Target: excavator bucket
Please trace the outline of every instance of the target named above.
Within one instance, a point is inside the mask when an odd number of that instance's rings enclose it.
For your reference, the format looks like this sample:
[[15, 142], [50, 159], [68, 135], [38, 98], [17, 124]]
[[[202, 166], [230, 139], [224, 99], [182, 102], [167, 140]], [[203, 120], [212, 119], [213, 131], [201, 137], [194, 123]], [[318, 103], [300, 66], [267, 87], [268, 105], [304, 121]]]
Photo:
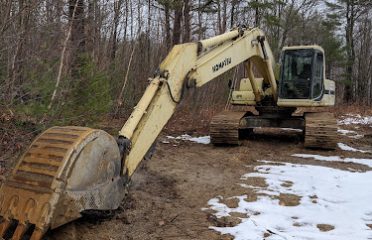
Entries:
[[11, 174], [0, 188], [0, 213], [1, 217], [0, 230], [0, 238], [22, 239], [26, 232], [32, 240], [40, 240], [47, 230], [56, 228], [80, 217], [82, 212], [86, 210], [105, 210], [118, 208], [125, 194], [124, 179], [121, 175], [121, 162], [119, 150], [115, 139], [105, 131], [81, 127], [52, 127], [38, 136], [21, 158]]

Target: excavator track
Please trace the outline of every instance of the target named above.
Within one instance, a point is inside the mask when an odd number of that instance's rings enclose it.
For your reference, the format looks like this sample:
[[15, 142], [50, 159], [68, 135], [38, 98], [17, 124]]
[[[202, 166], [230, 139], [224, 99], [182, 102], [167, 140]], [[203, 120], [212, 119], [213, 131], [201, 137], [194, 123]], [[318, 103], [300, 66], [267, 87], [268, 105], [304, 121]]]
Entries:
[[304, 146], [308, 148], [330, 149], [335, 149], [337, 144], [337, 129], [336, 120], [333, 113], [322, 112], [320, 113], [305, 113], [305, 127]]
[[229, 111], [224, 111], [219, 114], [213, 117], [210, 126], [210, 135], [212, 143], [218, 145], [222, 144], [233, 145], [240, 145], [239, 136], [240, 120], [245, 116], [247, 112]]

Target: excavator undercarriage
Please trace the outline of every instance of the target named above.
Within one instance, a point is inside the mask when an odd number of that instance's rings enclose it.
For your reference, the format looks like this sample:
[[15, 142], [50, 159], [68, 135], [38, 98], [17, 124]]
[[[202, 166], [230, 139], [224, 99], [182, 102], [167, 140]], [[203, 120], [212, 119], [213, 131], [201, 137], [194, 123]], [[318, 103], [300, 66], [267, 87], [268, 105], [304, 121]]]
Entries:
[[247, 133], [253, 133], [254, 128], [285, 128], [298, 129], [302, 131], [304, 138], [304, 146], [308, 148], [329, 149], [336, 149], [337, 127], [335, 118], [332, 113], [326, 112], [309, 112], [299, 116], [293, 116], [293, 113], [297, 108], [288, 108], [272, 107], [268, 107], [255, 107], [259, 115], [255, 115], [253, 112], [237, 111], [224, 111], [214, 116], [211, 121], [210, 130], [211, 142], [216, 145], [226, 144], [229, 145], [240, 145], [242, 140]]

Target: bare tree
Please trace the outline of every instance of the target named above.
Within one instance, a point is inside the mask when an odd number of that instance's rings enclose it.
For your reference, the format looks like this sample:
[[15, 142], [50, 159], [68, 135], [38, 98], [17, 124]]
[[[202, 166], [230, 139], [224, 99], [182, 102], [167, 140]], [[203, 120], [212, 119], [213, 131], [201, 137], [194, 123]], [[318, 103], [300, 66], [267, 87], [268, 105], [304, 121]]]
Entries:
[[55, 86], [54, 89], [50, 102], [48, 106], [48, 109], [51, 109], [53, 103], [56, 97], [59, 86], [61, 81], [62, 75], [66, 54], [67, 48], [70, 38], [72, 34], [73, 28], [73, 18], [74, 20], [77, 12], [79, 2], [75, 0], [75, 5], [74, 3], [72, 13], [71, 15], [70, 22], [66, 36], [62, 46], [62, 50], [60, 59], [60, 63], [58, 71], [58, 73]]

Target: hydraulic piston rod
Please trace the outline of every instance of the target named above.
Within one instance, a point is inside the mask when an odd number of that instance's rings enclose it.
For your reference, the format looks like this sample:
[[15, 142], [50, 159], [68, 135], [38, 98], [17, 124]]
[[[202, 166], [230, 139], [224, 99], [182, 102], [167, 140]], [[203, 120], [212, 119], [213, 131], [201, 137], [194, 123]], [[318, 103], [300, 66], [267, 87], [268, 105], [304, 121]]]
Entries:
[[201, 49], [205, 49], [210, 47], [215, 46], [221, 43], [223, 43], [229, 40], [231, 40], [239, 36], [240, 34], [239, 28], [235, 30], [231, 31], [224, 34], [213, 37], [209, 39], [199, 41], [199, 46], [201, 46]]
[[161, 82], [159, 78], [156, 78], [152, 80], [150, 84], [147, 88], [143, 96], [128, 119], [125, 124], [122, 128], [119, 133], [119, 136], [122, 136], [128, 139], [132, 139], [131, 138], [142, 117], [146, 112], [147, 109], [155, 95], [159, 87], [160, 83]]

